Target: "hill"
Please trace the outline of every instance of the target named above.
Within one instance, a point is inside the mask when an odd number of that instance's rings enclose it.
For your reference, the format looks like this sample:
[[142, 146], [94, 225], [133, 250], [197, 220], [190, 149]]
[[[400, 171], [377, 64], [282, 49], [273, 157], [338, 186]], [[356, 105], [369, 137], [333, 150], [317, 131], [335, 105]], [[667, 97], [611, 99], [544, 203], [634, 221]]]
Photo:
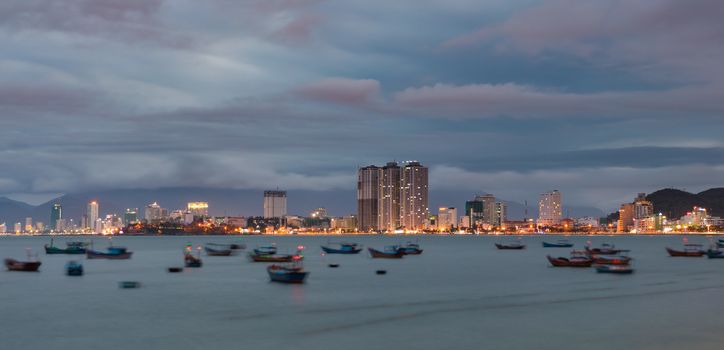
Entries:
[[652, 202], [655, 213], [662, 213], [670, 218], [677, 219], [690, 211], [695, 206], [706, 208], [712, 216], [724, 216], [724, 188], [714, 188], [695, 194], [676, 189], [667, 188], [652, 193], [647, 196], [647, 199]]

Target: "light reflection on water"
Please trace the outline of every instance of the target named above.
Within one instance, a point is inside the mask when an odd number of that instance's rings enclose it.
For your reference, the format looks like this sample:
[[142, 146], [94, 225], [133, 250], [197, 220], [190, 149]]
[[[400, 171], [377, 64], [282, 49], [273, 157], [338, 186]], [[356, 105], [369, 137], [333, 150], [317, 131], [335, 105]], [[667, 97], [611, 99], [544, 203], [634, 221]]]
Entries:
[[[701, 258], [669, 258], [663, 247], [682, 245], [681, 237], [572, 237], [578, 249], [589, 240], [595, 245], [606, 241], [631, 250], [637, 272], [631, 276], [599, 275], [591, 269], [551, 268], [544, 255], [565, 255], [569, 249], [543, 249], [540, 244], [542, 237], [523, 237], [529, 248], [522, 251], [497, 251], [492, 244], [507, 239], [499, 237], [420, 237], [425, 253], [398, 260], [370, 259], [364, 251], [358, 255], [322, 255], [319, 246], [330, 240], [326, 237], [253, 237], [118, 237], [113, 243], [126, 246], [135, 253], [129, 261], [83, 260], [87, 274], [79, 278], [63, 276], [63, 264], [78, 256], [39, 255], [43, 263], [40, 273], [0, 272], [0, 337], [4, 349], [73, 349], [97, 347], [98, 343], [109, 349], [145, 348], [164, 349], [235, 349], [256, 346], [307, 349], [420, 349], [463, 348], [518, 349], [522, 348], [555, 349], [578, 346], [601, 350], [616, 347], [627, 349], [721, 349], [724, 305], [724, 261]], [[182, 265], [182, 249], [188, 243], [242, 241], [250, 247], [276, 242], [281, 251], [292, 252], [299, 243], [305, 245], [305, 267], [311, 272], [306, 285], [282, 285], [269, 282], [263, 264], [248, 262], [245, 252], [233, 257], [205, 257], [203, 267], [171, 275], [165, 268]], [[1, 237], [0, 257], [24, 258], [26, 246], [39, 252], [50, 239], [43, 237]], [[344, 238], [377, 248], [406, 240], [402, 237], [358, 236]], [[141, 280], [143, 287], [134, 291], [117, 289], [118, 280]], [[691, 237], [690, 242], [706, 243], [703, 237]], [[376, 269], [388, 269], [388, 275], [375, 275]], [[328, 263], [339, 263], [339, 269], [327, 268]], [[96, 249], [107, 243], [96, 238]], [[63, 245], [64, 238], [56, 238], [56, 245]]]

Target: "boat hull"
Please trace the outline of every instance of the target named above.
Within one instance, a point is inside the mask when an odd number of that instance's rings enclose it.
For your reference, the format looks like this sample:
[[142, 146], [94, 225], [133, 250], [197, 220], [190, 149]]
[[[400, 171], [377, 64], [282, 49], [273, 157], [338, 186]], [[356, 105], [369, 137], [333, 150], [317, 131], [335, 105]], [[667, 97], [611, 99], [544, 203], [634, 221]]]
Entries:
[[548, 261], [550, 262], [552, 266], [557, 267], [582, 267], [586, 268], [592, 266], [594, 260], [590, 259], [571, 259], [560, 257], [556, 258], [549, 256], [547, 256]]
[[597, 256], [592, 259], [595, 264], [610, 265], [630, 265], [631, 257], [621, 256]]
[[361, 252], [363, 248], [349, 248], [345, 249], [345, 248], [338, 249], [325, 246], [321, 246], [321, 248], [325, 253], [330, 254], [357, 254]]
[[574, 244], [572, 243], [558, 243], [542, 242], [542, 246], [545, 248], [569, 248], [574, 246]]
[[130, 259], [133, 253], [132, 252], [114, 253], [107, 253], [89, 250], [86, 253], [86, 259], [102, 259], [117, 260], [121, 260]]
[[234, 253], [232, 249], [217, 249], [206, 247], [203, 248], [208, 256], [230, 256]]
[[709, 250], [706, 252], [706, 256], [710, 259], [719, 259], [724, 258], [724, 251], [713, 250]]
[[50, 255], [55, 254], [62, 254], [75, 255], [84, 254], [86, 253], [86, 249], [78, 246], [69, 246], [68, 248], [64, 249], [52, 246], [45, 245], [45, 250], [46, 254]]
[[496, 243], [495, 245], [497, 249], [502, 250], [520, 250], [525, 249], [526, 246], [521, 244], [509, 244], [511, 245], [506, 244], [502, 244]]
[[4, 259], [4, 263], [8, 271], [34, 272], [37, 272], [42, 262], [38, 261], [24, 262], [11, 259]]
[[[295, 255], [269, 255], [249, 253], [249, 258], [254, 262], [291, 262], [295, 259]], [[297, 256], [297, 260], [301, 260], [301, 256]]]
[[404, 254], [398, 251], [392, 252], [385, 252], [377, 250], [372, 248], [368, 248], [368, 250], [372, 258], [396, 259], [401, 259], [404, 255]]
[[271, 282], [285, 283], [292, 284], [300, 284], [305, 283], [306, 279], [310, 273], [299, 269], [292, 269], [292, 270], [281, 268], [274, 266], [269, 266], [267, 270]]
[[622, 274], [632, 274], [634, 270], [631, 267], [627, 266], [604, 265], [603, 265], [596, 266], [596, 268], [597, 273]]
[[689, 251], [685, 251], [675, 250], [667, 247], [666, 249], [668, 253], [671, 257], [700, 257], [705, 256], [706, 252], [702, 250]]

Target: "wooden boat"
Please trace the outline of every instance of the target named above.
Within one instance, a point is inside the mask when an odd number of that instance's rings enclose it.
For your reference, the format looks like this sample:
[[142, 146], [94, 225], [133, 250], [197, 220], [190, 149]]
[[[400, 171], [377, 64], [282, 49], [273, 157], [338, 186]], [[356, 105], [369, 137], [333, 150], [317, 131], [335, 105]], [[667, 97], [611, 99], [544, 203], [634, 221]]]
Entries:
[[573, 255], [569, 258], [561, 257], [554, 258], [547, 254], [547, 258], [551, 265], [555, 267], [590, 267], [593, 263], [593, 259], [589, 258], [589, 257], [577, 255]]
[[285, 265], [273, 264], [267, 267], [267, 271], [271, 281], [274, 282], [299, 284], [304, 283], [310, 272], [305, 271], [301, 265]]
[[266, 246], [258, 247], [254, 249], [253, 250], [254, 253], [260, 255], [270, 255], [275, 254], [277, 253], [277, 249], [275, 245], [270, 245], [272, 246]]
[[337, 243], [336, 246], [338, 247], [326, 246], [321, 246], [321, 248], [325, 253], [330, 254], [357, 254], [362, 251], [362, 246], [355, 243], [346, 243]]
[[303, 255], [299, 254], [256, 254], [251, 251], [248, 255], [250, 259], [254, 262], [281, 262], [279, 263], [287, 262], [291, 262], [297, 260], [303, 260]]
[[47, 244], [44, 246], [46, 254], [85, 254], [86, 250], [86, 243], [74, 241], [70, 241], [66, 243], [67, 248], [61, 248], [54, 246], [54, 240], [51, 238], [51, 242], [48, 246]]
[[628, 250], [620, 249], [616, 249], [613, 245], [604, 243], [600, 246], [602, 247], [592, 248], [586, 246], [585, 249], [589, 254], [590, 255], [616, 255], [625, 252], [629, 251]]
[[368, 247], [368, 250], [372, 258], [376, 258], [397, 259], [402, 258], [405, 254], [397, 250], [392, 247], [383, 251], [378, 250]]
[[500, 250], [518, 250], [525, 249], [526, 245], [521, 243], [515, 242], [511, 243], [495, 243], [496, 248]]
[[574, 244], [566, 240], [559, 240], [556, 242], [549, 242], [543, 241], [541, 245], [545, 248], [569, 248], [574, 246]]
[[34, 272], [38, 271], [39, 267], [40, 267], [41, 263], [40, 261], [19, 261], [11, 258], [7, 258], [3, 261], [8, 271], [15, 271]]
[[723, 251], [716, 249], [710, 249], [706, 251], [706, 256], [711, 259], [713, 259], [724, 258], [724, 251]]
[[199, 257], [195, 257], [191, 254], [185, 254], [184, 259], [184, 263], [185, 267], [190, 268], [198, 268], [202, 267], [202, 261]]
[[228, 247], [230, 246], [219, 245], [215, 244], [208, 244], [204, 246], [205, 253], [209, 256], [231, 256], [234, 252], [235, 251]]
[[614, 255], [601, 255], [592, 257], [595, 264], [612, 265], [630, 265], [631, 258], [627, 256], [618, 255], [612, 256]]
[[420, 248], [419, 244], [408, 242], [409, 243], [402, 244], [398, 246], [396, 246], [396, 250], [403, 253], [405, 255], [418, 255], [422, 254], [423, 251], [424, 250]]
[[667, 247], [666, 248], [669, 255], [673, 257], [703, 257], [707, 252], [702, 249], [702, 245], [698, 244], [684, 244], [684, 250], [677, 250]]
[[634, 272], [633, 268], [629, 265], [596, 265], [595, 267], [597, 272], [600, 273], [625, 274], [630, 274]]
[[119, 260], [130, 259], [133, 253], [127, 251], [127, 248], [123, 247], [109, 247], [106, 252], [97, 251], [89, 249], [86, 251], [86, 255], [87, 259], [104, 259]]
[[82, 276], [84, 273], [84, 269], [82, 264], [76, 261], [69, 261], [65, 266], [66, 271], [66, 275], [71, 276]]

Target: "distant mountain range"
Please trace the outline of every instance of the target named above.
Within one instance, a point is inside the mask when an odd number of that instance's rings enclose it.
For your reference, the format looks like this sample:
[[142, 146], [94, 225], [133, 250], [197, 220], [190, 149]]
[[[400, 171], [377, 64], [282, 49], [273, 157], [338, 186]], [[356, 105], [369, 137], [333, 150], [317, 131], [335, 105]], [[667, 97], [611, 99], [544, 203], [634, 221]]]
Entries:
[[[185, 208], [188, 201], [208, 201], [210, 215], [217, 216], [227, 215], [232, 216], [254, 216], [262, 214], [263, 190], [216, 189], [200, 188], [167, 188], [163, 189], [109, 190], [67, 194], [42, 204], [35, 206], [0, 196], [0, 223], [5, 222], [10, 229], [15, 222], [24, 223], [25, 217], [32, 217], [34, 221], [49, 222], [51, 207], [56, 203], [63, 205], [63, 217], [77, 221], [85, 214], [87, 202], [98, 199], [100, 216], [110, 213], [122, 214], [126, 208], [136, 208], [140, 210], [139, 215], [143, 215], [144, 208], [148, 203], [157, 202], [163, 207], [172, 210]], [[288, 195], [288, 213], [296, 215], [307, 215], [313, 208], [326, 207], [331, 215], [337, 216], [348, 215], [356, 212], [356, 194], [354, 190], [313, 191], [309, 190], [289, 190]], [[458, 215], [464, 215], [464, 201], [474, 198], [474, 194], [464, 191], [431, 192], [430, 204], [432, 213], [436, 213], [439, 206], [454, 206], [458, 208]], [[564, 215], [577, 217], [584, 216], [600, 217], [605, 214], [599, 208], [574, 206], [564, 208]], [[504, 201], [508, 206], [508, 219], [521, 219], [525, 217], [526, 208], [524, 204], [511, 201]], [[537, 203], [528, 203], [528, 218], [537, 217]]]
[[[652, 202], [655, 213], [661, 213], [669, 218], [678, 219], [692, 210], [694, 206], [702, 207], [707, 209], [710, 215], [720, 217], [724, 216], [724, 188], [712, 188], [695, 194], [681, 190], [668, 188], [651, 193], [645, 197]], [[614, 212], [607, 217], [610, 222], [618, 220], [618, 212]]]

